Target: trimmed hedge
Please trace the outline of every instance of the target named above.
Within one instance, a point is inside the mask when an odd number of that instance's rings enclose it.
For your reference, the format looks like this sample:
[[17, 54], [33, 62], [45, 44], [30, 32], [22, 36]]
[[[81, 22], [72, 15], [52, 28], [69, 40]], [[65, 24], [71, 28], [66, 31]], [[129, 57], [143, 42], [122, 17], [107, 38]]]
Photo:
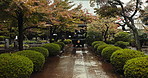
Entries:
[[126, 49], [120, 49], [122, 50], [118, 50], [113, 53], [110, 58], [111, 64], [113, 64], [113, 65], [117, 70], [118, 71], [123, 71], [123, 66], [124, 66], [126, 61], [132, 59], [132, 58], [141, 57], [145, 56], [144, 53], [136, 50]]
[[48, 49], [47, 49], [43, 47], [33, 47], [28, 49], [31, 50], [37, 51], [43, 54], [46, 59], [49, 55]]
[[6, 38], [10, 38], [6, 36], [0, 36], [0, 41], [4, 41]]
[[22, 56], [14, 54], [4, 53], [5, 54], [1, 54], [0, 57], [0, 78], [30, 78], [31, 73], [32, 75], [33, 69], [33, 63], [29, 58]]
[[87, 31], [86, 42], [90, 47], [91, 45], [94, 41], [101, 41], [103, 38], [100, 32], [98, 31], [90, 30], [88, 29]]
[[0, 48], [4, 48], [5, 46], [5, 44], [0, 44]]
[[60, 52], [60, 46], [58, 44], [52, 43], [47, 43], [49, 44], [44, 44], [41, 46], [47, 49], [48, 49], [49, 53], [49, 56], [54, 56], [59, 54]]
[[129, 44], [129, 42], [118, 41], [113, 45], [123, 48], [127, 48], [127, 47]]
[[95, 43], [91, 43], [94, 45], [94, 49], [97, 50], [98, 46], [106, 44], [106, 43], [102, 41], [98, 41]]
[[108, 61], [109, 61], [112, 54], [114, 52], [117, 50], [123, 49], [122, 48], [114, 46], [110, 46], [105, 48], [104, 48], [101, 53], [102, 58], [103, 57]]
[[23, 41], [23, 43], [28, 44], [34, 44], [39, 43], [37, 41], [25, 40], [27, 41]]
[[99, 44], [99, 41], [95, 41], [91, 44], [93, 48], [98, 42]]
[[115, 41], [115, 42], [120, 41], [128, 42], [130, 39], [130, 34], [126, 32], [119, 32], [115, 34], [115, 39], [114, 37]]
[[93, 50], [97, 50], [98, 46], [100, 46], [100, 44], [95, 44], [93, 48], [95, 49]]
[[72, 43], [72, 40], [70, 39], [66, 39], [63, 41], [65, 44], [69, 44]]
[[124, 66], [123, 70], [124, 68], [124, 74], [126, 78], [148, 78], [148, 56], [146, 57], [140, 57], [128, 60]]
[[112, 45], [105, 44], [103, 45], [98, 46], [97, 50], [97, 54], [101, 54], [102, 50], [107, 47], [114, 46]]
[[53, 42], [56, 44], [60, 45], [62, 51], [64, 49], [65, 45], [65, 43], [63, 42]]
[[16, 54], [28, 57], [31, 61], [32, 59], [32, 61], [34, 65], [34, 72], [40, 71], [42, 68], [45, 62], [45, 57], [43, 56], [44, 55], [39, 52], [31, 50], [22, 50], [24, 51], [20, 51], [16, 52]]
[[[23, 44], [23, 49], [28, 49], [30, 46], [27, 44]], [[12, 45], [9, 45], [9, 47], [14, 47], [14, 44], [10, 44]]]

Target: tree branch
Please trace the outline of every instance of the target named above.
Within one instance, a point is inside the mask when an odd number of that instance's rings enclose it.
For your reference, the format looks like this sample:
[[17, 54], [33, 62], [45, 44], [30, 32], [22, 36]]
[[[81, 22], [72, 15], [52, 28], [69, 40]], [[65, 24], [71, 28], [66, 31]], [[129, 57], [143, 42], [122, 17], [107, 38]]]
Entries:
[[126, 23], [123, 24], [123, 25], [119, 23], [115, 23], [121, 26], [122, 28], [122, 30], [126, 30], [125, 27]]
[[134, 12], [131, 17], [132, 19], [133, 17], [136, 13], [137, 13], [138, 9], [139, 4], [138, 6], [139, 2], [139, 0], [136, 0], [136, 8]]
[[43, 28], [36, 26], [32, 26], [30, 27], [24, 28], [23, 31], [28, 30], [26, 29], [36, 28], [47, 29], [49, 28]]

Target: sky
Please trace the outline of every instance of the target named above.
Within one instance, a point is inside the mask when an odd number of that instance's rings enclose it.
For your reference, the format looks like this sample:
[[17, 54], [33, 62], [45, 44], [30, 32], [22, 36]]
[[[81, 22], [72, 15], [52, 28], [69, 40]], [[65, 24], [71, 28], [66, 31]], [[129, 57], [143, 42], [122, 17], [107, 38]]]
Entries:
[[[94, 5], [96, 6], [94, 7], [90, 7], [90, 3], [88, 2], [91, 0], [69, 0], [72, 1], [77, 5], [80, 4], [82, 4], [83, 8], [82, 6], [82, 9], [87, 9], [89, 13], [93, 14], [94, 15], [95, 15], [94, 10], [94, 8], [98, 6]], [[131, 0], [120, 0], [125, 3], [126, 3], [130, 1]], [[146, 1], [144, 0], [143, 0], [141, 1]]]

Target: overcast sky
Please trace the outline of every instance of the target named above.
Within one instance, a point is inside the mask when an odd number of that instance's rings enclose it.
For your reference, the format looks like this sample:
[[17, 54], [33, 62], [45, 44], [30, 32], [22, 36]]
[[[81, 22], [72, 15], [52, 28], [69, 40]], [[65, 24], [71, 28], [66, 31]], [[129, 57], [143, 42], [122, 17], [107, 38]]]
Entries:
[[[94, 14], [94, 7], [90, 7], [89, 1], [91, 0], [69, 0], [72, 1], [76, 4], [82, 4], [83, 8], [82, 6], [82, 9], [87, 9], [90, 13]], [[130, 1], [131, 0], [120, 0], [125, 3], [126, 3]], [[143, 0], [141, 1], [146, 1], [144, 0]], [[96, 6], [95, 5], [95, 7], [96, 7]]]

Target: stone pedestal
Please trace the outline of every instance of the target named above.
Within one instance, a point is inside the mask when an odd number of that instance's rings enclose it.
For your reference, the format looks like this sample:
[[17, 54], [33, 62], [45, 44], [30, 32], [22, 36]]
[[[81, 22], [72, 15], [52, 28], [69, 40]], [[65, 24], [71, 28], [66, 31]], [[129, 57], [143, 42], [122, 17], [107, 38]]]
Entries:
[[5, 47], [6, 49], [9, 48], [9, 39], [5, 39]]

